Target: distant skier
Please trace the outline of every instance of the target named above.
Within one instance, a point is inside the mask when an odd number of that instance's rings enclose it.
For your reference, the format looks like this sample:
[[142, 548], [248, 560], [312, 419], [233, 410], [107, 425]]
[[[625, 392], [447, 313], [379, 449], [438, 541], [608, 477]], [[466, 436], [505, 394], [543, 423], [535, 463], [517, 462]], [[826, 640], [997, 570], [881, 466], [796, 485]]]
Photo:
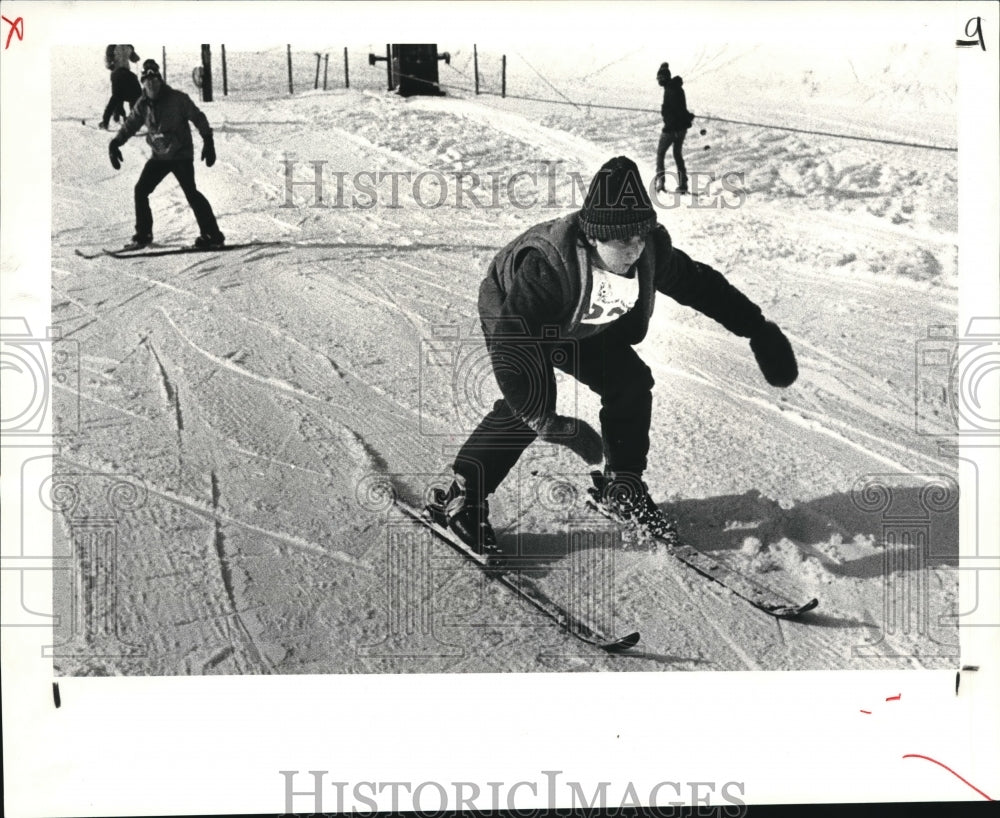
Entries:
[[210, 203], [197, 189], [195, 182], [193, 145], [189, 123], [193, 123], [204, 140], [201, 157], [211, 168], [216, 160], [213, 133], [206, 117], [195, 105], [188, 95], [167, 85], [161, 77], [157, 63], [150, 59], [143, 63], [142, 80], [143, 94], [117, 135], [110, 142], [109, 153], [112, 166], [118, 171], [123, 160], [120, 147], [144, 125], [147, 129], [146, 140], [152, 150], [152, 156], [144, 166], [134, 190], [136, 217], [135, 235], [125, 249], [132, 250], [149, 245], [152, 241], [153, 218], [148, 197], [168, 174], [174, 174], [194, 213], [201, 233], [193, 245], [200, 249], [215, 249], [224, 246], [225, 237], [220, 231]]
[[139, 80], [131, 70], [129, 62], [138, 62], [139, 58], [131, 44], [120, 45], [112, 44], [107, 46], [105, 54], [105, 65], [111, 72], [111, 97], [104, 111], [99, 127], [107, 131], [112, 115], [116, 123], [125, 118], [124, 102], [128, 102], [131, 111], [142, 92]]
[[675, 192], [688, 193], [688, 178], [682, 152], [686, 131], [691, 127], [694, 117], [687, 109], [685, 93], [683, 89], [683, 81], [680, 76], [672, 77], [668, 63], [663, 62], [657, 72], [657, 82], [664, 88], [661, 109], [663, 125], [658, 143], [656, 161], [656, 190], [665, 192], [664, 163], [666, 151], [673, 145], [673, 154], [678, 176], [678, 186]]
[[[713, 318], [731, 332], [746, 338], [767, 381], [786, 388], [797, 379], [797, 364], [790, 344], [777, 325], [764, 319], [760, 309], [715, 270], [673, 247], [668, 231], [660, 225], [634, 161], [622, 156], [609, 160], [593, 178], [581, 211], [533, 226], [496, 253], [479, 290], [478, 309], [491, 364], [502, 395], [461, 448], [453, 464], [454, 482], [436, 498], [452, 531], [478, 552], [496, 552], [496, 537], [488, 518], [488, 496], [494, 492], [529, 444], [537, 439], [565, 445], [589, 463], [605, 461], [603, 502], [618, 520], [634, 522], [651, 533], [669, 537], [675, 525], [654, 503], [642, 478], [647, 465], [651, 419], [653, 377], [632, 347], [645, 337], [658, 291]], [[586, 422], [557, 414], [554, 367], [570, 374], [601, 397], [600, 435]]]

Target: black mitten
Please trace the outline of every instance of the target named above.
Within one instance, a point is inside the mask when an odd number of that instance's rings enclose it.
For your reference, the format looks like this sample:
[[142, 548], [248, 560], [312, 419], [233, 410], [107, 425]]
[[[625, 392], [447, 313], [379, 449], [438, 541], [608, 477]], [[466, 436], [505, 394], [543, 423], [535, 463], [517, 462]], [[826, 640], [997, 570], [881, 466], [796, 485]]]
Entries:
[[203, 150], [201, 156], [208, 167], [212, 167], [216, 160], [216, 155], [214, 145], [214, 138], [210, 135], [204, 142]]
[[597, 464], [603, 460], [603, 442], [600, 434], [585, 421], [551, 413], [535, 429], [544, 441], [566, 446], [589, 464]]
[[115, 170], [120, 169], [123, 157], [118, 144], [115, 140], [112, 140], [109, 145], [109, 157], [112, 165]]
[[796, 359], [790, 342], [777, 325], [770, 321], [765, 321], [762, 327], [750, 339], [750, 345], [762, 373], [769, 384], [778, 387], [788, 387], [797, 380], [798, 372]]

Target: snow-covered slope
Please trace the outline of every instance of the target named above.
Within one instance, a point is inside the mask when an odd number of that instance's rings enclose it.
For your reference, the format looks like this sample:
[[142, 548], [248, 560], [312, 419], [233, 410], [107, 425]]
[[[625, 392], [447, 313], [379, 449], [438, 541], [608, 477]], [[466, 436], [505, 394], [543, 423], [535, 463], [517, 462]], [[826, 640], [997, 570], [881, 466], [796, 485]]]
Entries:
[[[932, 326], [955, 326], [957, 315], [956, 153], [710, 122], [690, 132], [686, 156], [709, 190], [699, 207], [663, 196], [659, 214], [678, 247], [723, 271], [786, 330], [798, 353], [801, 379], [788, 391], [767, 387], [744, 340], [664, 297], [640, 352], [656, 377], [651, 463], [647, 476], [654, 498], [678, 517], [684, 538], [730, 565], [797, 599], [820, 597], [820, 608], [799, 622], [777, 623], [649, 546], [623, 541], [581, 507], [587, 468], [562, 450], [535, 444], [492, 501], [502, 545], [536, 559], [535, 580], [553, 598], [569, 603], [580, 587], [608, 583], [599, 613], [644, 634], [636, 655], [611, 657], [585, 650], [503, 590], [432, 545], [381, 503], [372, 485], [386, 474], [414, 500], [442, 477], [470, 425], [498, 394], [484, 360], [475, 307], [477, 286], [494, 251], [530, 224], [568, 212], [592, 172], [608, 157], [625, 152], [650, 176], [658, 131], [655, 92], [644, 113], [576, 109], [490, 98], [401, 99], [369, 86], [283, 97], [279, 82], [254, 71], [260, 56], [232, 54], [233, 73], [255, 89], [203, 106], [215, 129], [219, 163], [196, 172], [230, 242], [277, 242], [218, 254], [85, 260], [73, 251], [118, 246], [133, 233], [132, 188], [148, 150], [134, 139], [117, 174], [107, 162], [107, 135], [92, 127], [106, 99], [105, 75], [68, 49], [53, 61], [53, 322], [80, 347], [81, 381], [56, 385], [61, 408], [80, 406], [81, 426], [56, 459], [56, 472], [116, 474], [145, 486], [147, 501], [118, 525], [118, 614], [122, 638], [145, 647], [145, 656], [59, 661], [61, 672], [146, 674], [939, 667], [957, 663], [957, 632], [937, 624], [955, 606], [958, 539], [954, 462], [938, 446], [949, 427], [945, 392], [916, 391], [917, 353]], [[862, 71], [866, 111], [897, 99], [891, 139], [912, 106], [939, 106], [912, 141], [928, 142], [953, 126], [947, 77], [910, 88], [880, 85]], [[191, 242], [197, 229], [180, 189], [169, 179], [152, 196], [157, 243]], [[707, 61], [686, 86], [695, 112], [708, 106], [710, 77], [761, 65], [743, 54]], [[596, 397], [563, 380], [562, 409], [596, 423]], [[913, 541], [900, 538], [879, 497], [927, 519]], [[607, 85], [650, 96], [636, 69]], [[761, 94], [753, 121], [787, 122]], [[314, 197], [312, 162], [323, 162], [323, 206]], [[55, 529], [63, 549], [74, 521], [64, 514]], [[586, 564], [573, 555], [581, 533], [591, 536]], [[892, 619], [897, 603], [920, 616], [914, 624]], [[841, 105], [855, 89], [850, 83], [829, 96]], [[720, 187], [726, 173], [739, 180], [739, 195]], [[943, 494], [928, 511], [925, 494], [939, 484]], [[336, 199], [336, 173], [346, 182], [344, 207]], [[815, 113], [815, 91], [795, 99]], [[286, 161], [296, 184], [287, 198]], [[789, 68], [785, 91], [801, 79]]]

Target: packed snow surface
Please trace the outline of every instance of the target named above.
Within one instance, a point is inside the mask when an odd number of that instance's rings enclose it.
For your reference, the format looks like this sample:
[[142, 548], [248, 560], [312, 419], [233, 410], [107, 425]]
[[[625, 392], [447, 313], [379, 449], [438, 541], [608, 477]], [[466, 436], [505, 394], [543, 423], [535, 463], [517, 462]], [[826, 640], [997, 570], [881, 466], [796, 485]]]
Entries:
[[[139, 649], [114, 657], [56, 660], [62, 674], [183, 674], [805, 669], [949, 667], [957, 663], [957, 629], [946, 624], [957, 598], [957, 462], [940, 443], [952, 430], [946, 373], [922, 371], [919, 354], [935, 330], [957, 322], [957, 202], [953, 75], [919, 71], [921, 55], [900, 52], [889, 67], [831, 60], [825, 74], [753, 49], [672, 61], [697, 115], [684, 149], [701, 198], [660, 196], [659, 215], [678, 248], [723, 272], [785, 330], [797, 353], [801, 378], [787, 391], [767, 386], [744, 339], [662, 296], [640, 351], [656, 378], [648, 482], [655, 501], [676, 516], [685, 541], [797, 602], [819, 597], [820, 607], [796, 621], [777, 621], [650, 545], [610, 529], [583, 505], [588, 467], [563, 449], [534, 443], [491, 502], [502, 547], [530, 559], [532, 580], [547, 596], [619, 631], [641, 630], [641, 645], [621, 657], [586, 648], [401, 516], [384, 501], [387, 483], [415, 503], [446, 478], [455, 449], [498, 393], [484, 354], [475, 305], [478, 285], [494, 252], [531, 224], [573, 211], [591, 174], [612, 155], [630, 155], [650, 180], [659, 126], [655, 55], [632, 56], [571, 84], [556, 71], [510, 77], [511, 93], [554, 98], [561, 87], [576, 106], [471, 95], [469, 54], [456, 53], [441, 79], [456, 86], [445, 97], [404, 99], [386, 92], [357, 49], [350, 88], [312, 91], [314, 59], [298, 54], [297, 93], [288, 96], [280, 51], [229, 55], [230, 95], [202, 105], [215, 131], [218, 164], [195, 170], [229, 243], [251, 245], [227, 253], [81, 258], [123, 244], [133, 233], [132, 188], [149, 151], [140, 137], [127, 143], [119, 173], [107, 162], [107, 135], [95, 127], [109, 91], [98, 48], [54, 51], [52, 131], [52, 320], [80, 354], [57, 366], [57, 414], [80, 422], [55, 459], [56, 474], [89, 475], [80, 503], [57, 513], [55, 550], [65, 550], [86, 515], [104, 515], [102, 493], [119, 478], [142, 489], [136, 507], [115, 518], [118, 638]], [[157, 245], [191, 244], [198, 230], [180, 188], [168, 178], [151, 197]], [[597, 396], [562, 379], [559, 409], [597, 423]], [[197, 56], [168, 53], [168, 81], [198, 99], [189, 74]], [[728, 93], [736, 77], [748, 90], [741, 100]], [[57, 583], [57, 599], [70, 606], [69, 586]]]

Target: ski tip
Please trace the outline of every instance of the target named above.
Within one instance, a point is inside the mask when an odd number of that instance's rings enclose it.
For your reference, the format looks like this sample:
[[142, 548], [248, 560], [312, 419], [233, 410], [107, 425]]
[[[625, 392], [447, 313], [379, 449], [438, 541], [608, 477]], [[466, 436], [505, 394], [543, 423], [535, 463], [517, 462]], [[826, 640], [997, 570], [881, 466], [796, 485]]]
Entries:
[[634, 632], [619, 639], [601, 645], [602, 649], [608, 652], [620, 652], [634, 647], [640, 640], [640, 632]]
[[802, 614], [814, 609], [819, 606], [819, 601], [816, 597], [801, 605], [795, 606], [788, 606], [772, 609], [770, 612], [775, 616], [779, 618], [795, 618]]

